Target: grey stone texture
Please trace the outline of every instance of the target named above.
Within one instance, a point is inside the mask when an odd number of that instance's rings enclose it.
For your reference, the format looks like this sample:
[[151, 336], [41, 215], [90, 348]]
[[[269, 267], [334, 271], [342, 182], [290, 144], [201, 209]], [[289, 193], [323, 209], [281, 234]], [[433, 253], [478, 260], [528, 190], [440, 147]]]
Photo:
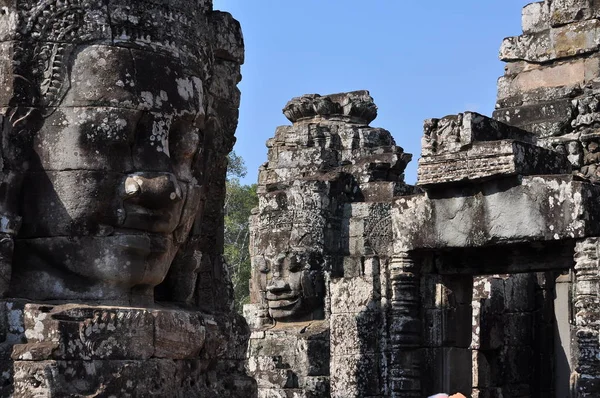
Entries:
[[[506, 72], [499, 82], [498, 100], [494, 117], [501, 121], [517, 126], [537, 135], [541, 146], [553, 149], [567, 156], [573, 167], [575, 178], [585, 179], [583, 184], [596, 183], [598, 179], [598, 122], [598, 80], [600, 73], [598, 66], [599, 34], [597, 26], [600, 8], [597, 2], [585, 0], [562, 0], [533, 3], [523, 10], [523, 36], [505, 39], [500, 52], [500, 58], [507, 62]], [[572, 288], [570, 303], [572, 313], [567, 316], [570, 321], [571, 344], [566, 351], [571, 353], [569, 359], [556, 358], [557, 362], [572, 368], [569, 385], [561, 381], [562, 385], [556, 387], [557, 391], [571, 391], [572, 396], [594, 396], [599, 394], [600, 365], [592, 359], [599, 352], [595, 336], [598, 332], [597, 327], [576, 314], [597, 314], [595, 286], [596, 254], [595, 241], [597, 221], [592, 221], [597, 213], [590, 202], [581, 213], [592, 230], [586, 231], [575, 246], [575, 265], [571, 270]], [[581, 197], [595, 198], [596, 194], [588, 193]]]
[[1, 3], [0, 22], [0, 118], [1, 122], [0, 181], [0, 294], [0, 340], [3, 383], [0, 396], [37, 397], [65, 396], [132, 397], [255, 397], [257, 384], [244, 372], [244, 358], [249, 330], [242, 317], [234, 313], [232, 288], [223, 259], [223, 209], [227, 155], [234, 146], [240, 96], [237, 86], [245, 53], [240, 25], [230, 14], [214, 10], [211, 0], [10, 0]]
[[[506, 397], [595, 397], [600, 395], [600, 304], [599, 257], [600, 216], [599, 197], [600, 154], [599, 33], [600, 3], [590, 0], [555, 0], [529, 4], [522, 10], [523, 35], [503, 41], [499, 57], [507, 62], [505, 75], [498, 82], [498, 103], [492, 118], [469, 112], [425, 121], [416, 188], [403, 183], [401, 174], [408, 159], [384, 130], [367, 127], [377, 112], [367, 92], [296, 97], [283, 110], [293, 126], [280, 126], [268, 144], [270, 157], [259, 173], [259, 206], [252, 215], [252, 302], [245, 310], [253, 332], [248, 353], [248, 367], [258, 382], [260, 397], [423, 397], [444, 391], [479, 398]], [[329, 389], [317, 390], [310, 370], [319, 368], [318, 380]], [[329, 347], [318, 352], [309, 350], [318, 330], [318, 343]]]
[[553, 151], [535, 145], [536, 139], [532, 134], [472, 112], [448, 116], [441, 119], [430, 119], [425, 121], [422, 156], [419, 162], [418, 184], [424, 186], [464, 180], [482, 180], [497, 176], [522, 175], [540, 175], [552, 173], [570, 173], [571, 166], [567, 158]]
[[542, 146], [554, 149], [567, 155], [575, 170], [587, 178], [595, 179], [598, 162], [595, 155], [597, 146], [596, 127], [598, 97], [599, 57], [598, 6], [594, 1], [572, 0], [533, 3], [523, 9], [523, 35], [505, 39], [500, 52], [500, 58], [507, 63], [505, 75], [499, 81], [498, 99], [494, 117], [501, 121], [520, 127], [537, 135]]
[[385, 366], [389, 353], [385, 346], [387, 315], [384, 302], [387, 294], [381, 269], [385, 268], [391, 251], [391, 233], [390, 204], [393, 197], [416, 189], [403, 183], [403, 171], [411, 156], [397, 146], [389, 131], [368, 126], [376, 116], [377, 108], [367, 91], [322, 96], [314, 94], [292, 99], [282, 110], [293, 125], [278, 127], [274, 138], [268, 141], [268, 161], [260, 168], [258, 194], [260, 204], [251, 217], [251, 255], [252, 261], [251, 304], [245, 306], [245, 314], [252, 329], [248, 353], [248, 370], [257, 379], [260, 397], [322, 397], [379, 396], [385, 382]]

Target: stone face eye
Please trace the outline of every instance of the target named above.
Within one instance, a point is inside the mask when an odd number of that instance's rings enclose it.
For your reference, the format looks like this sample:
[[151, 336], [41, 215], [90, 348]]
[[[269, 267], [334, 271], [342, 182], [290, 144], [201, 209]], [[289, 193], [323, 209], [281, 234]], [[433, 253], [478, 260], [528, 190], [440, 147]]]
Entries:
[[265, 260], [264, 257], [260, 256], [259, 257], [255, 257], [254, 259], [256, 266], [260, 273], [266, 274], [269, 273], [270, 269]]
[[291, 259], [289, 267], [289, 269], [290, 272], [297, 272], [303, 269], [303, 260], [301, 257], [295, 256]]

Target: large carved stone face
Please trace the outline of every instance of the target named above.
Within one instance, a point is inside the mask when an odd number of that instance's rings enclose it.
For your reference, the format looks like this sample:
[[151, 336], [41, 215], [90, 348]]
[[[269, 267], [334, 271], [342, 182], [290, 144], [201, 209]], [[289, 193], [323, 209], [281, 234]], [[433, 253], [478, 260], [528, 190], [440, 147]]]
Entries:
[[268, 305], [269, 315], [274, 319], [280, 321], [299, 321], [322, 317], [323, 298], [324, 294], [323, 267], [324, 259], [321, 253], [308, 249], [303, 251], [293, 251], [274, 253], [265, 255], [262, 266], [259, 271], [265, 274], [263, 290], [267, 292], [265, 296]]
[[59, 91], [65, 92], [55, 106], [42, 108], [39, 115], [30, 115], [28, 123], [37, 123], [27, 164], [23, 187], [23, 224], [15, 248], [15, 269], [12, 290], [23, 296], [34, 299], [76, 299], [136, 301], [135, 297], [151, 298], [153, 288], [163, 280], [179, 246], [186, 238], [198, 208], [200, 188], [196, 179], [201, 171], [193, 165], [201, 140], [199, 129], [204, 121], [202, 80], [170, 56], [129, 48], [101, 45], [77, 48], [71, 55], [72, 63], [70, 71]]

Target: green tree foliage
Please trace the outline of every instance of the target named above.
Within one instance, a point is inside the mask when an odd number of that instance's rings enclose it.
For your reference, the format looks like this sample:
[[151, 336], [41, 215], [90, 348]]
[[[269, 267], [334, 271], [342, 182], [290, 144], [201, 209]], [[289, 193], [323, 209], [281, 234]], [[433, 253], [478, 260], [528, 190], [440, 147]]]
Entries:
[[247, 173], [247, 170], [243, 159], [233, 151], [228, 155], [227, 180], [235, 179], [239, 179], [245, 177]]
[[224, 255], [230, 270], [235, 294], [237, 310], [241, 313], [242, 305], [249, 302], [250, 257], [249, 252], [249, 219], [252, 209], [258, 205], [258, 200], [256, 190], [257, 184], [242, 185], [239, 180], [246, 175], [246, 169], [243, 159], [233, 152], [229, 156], [224, 213], [225, 228]]

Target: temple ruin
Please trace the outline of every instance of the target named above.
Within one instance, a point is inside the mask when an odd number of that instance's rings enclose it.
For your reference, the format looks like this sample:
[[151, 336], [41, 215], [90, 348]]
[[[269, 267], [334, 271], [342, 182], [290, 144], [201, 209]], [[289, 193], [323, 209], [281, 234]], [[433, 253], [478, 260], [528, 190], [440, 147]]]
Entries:
[[367, 91], [320, 96], [315, 94], [292, 99], [282, 110], [293, 125], [278, 127], [274, 138], [268, 141], [268, 161], [259, 169], [259, 206], [251, 217], [252, 257], [251, 303], [244, 308], [251, 330], [247, 369], [257, 381], [259, 397], [425, 397], [439, 392], [460, 393], [473, 397], [600, 397], [600, 153], [600, 5], [590, 0], [549, 0], [525, 6], [522, 15], [523, 35], [505, 39], [499, 52], [507, 71], [499, 80], [497, 106], [492, 118], [469, 112], [425, 121], [416, 187], [404, 183], [403, 170], [411, 157], [396, 144], [388, 131], [370, 126], [376, 115], [376, 106]]
[[231, 282], [223, 258], [223, 210], [227, 156], [235, 141], [244, 50], [241, 28], [230, 14], [213, 10], [212, 0], [9, 0], [0, 6], [0, 121], [0, 294], [0, 396], [5, 397], [381, 397], [422, 397], [444, 391], [474, 397], [600, 397], [600, 4], [592, 0], [548, 0], [528, 5], [523, 10], [523, 35], [504, 40], [500, 53], [507, 72], [499, 79], [497, 107], [491, 119], [471, 111], [425, 121], [417, 185], [405, 184], [403, 172], [410, 158], [385, 129], [370, 126], [378, 110], [368, 91], [296, 97], [283, 110], [291, 125], [278, 127], [259, 177], [259, 205], [251, 217], [251, 303], [244, 308], [246, 320], [234, 311]]

